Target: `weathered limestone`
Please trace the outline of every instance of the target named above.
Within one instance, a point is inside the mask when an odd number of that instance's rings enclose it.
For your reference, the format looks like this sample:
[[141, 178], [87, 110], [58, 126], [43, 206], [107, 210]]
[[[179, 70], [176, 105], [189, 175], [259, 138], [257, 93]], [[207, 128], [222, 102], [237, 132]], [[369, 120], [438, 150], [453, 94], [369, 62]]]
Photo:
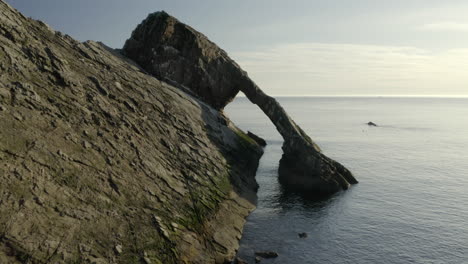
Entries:
[[278, 102], [272, 97], [266, 95], [226, 53], [203, 35], [164, 12], [158, 12], [148, 16], [135, 30], [123, 49], [124, 54], [135, 61], [148, 72], [159, 78], [180, 84], [185, 89], [189, 89], [217, 109], [221, 109], [232, 100], [237, 93], [241, 91], [268, 116], [284, 139], [283, 149], [284, 153], [280, 162], [279, 175], [281, 181], [287, 186], [314, 194], [332, 193], [342, 189], [346, 189], [357, 181], [345, 167], [321, 153], [319, 148], [288, 115]]

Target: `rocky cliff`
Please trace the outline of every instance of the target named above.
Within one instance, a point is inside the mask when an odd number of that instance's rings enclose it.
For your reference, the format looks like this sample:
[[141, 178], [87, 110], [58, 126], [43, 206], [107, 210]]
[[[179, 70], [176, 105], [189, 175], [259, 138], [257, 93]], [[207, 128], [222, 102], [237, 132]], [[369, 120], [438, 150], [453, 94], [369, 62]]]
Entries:
[[[161, 75], [150, 76], [137, 65], [100, 43], [92, 42], [81, 43], [51, 29], [44, 23], [27, 18], [0, 0], [0, 263], [222, 263], [234, 255], [246, 216], [254, 207], [253, 203], [257, 186], [254, 177], [262, 151], [258, 144], [237, 128], [219, 111], [237, 92], [226, 87], [227, 91], [204, 84], [213, 80], [196, 80], [200, 85], [193, 88], [212, 94], [216, 100], [204, 102], [162, 81]], [[176, 52], [167, 46], [166, 53]], [[158, 71], [171, 71], [161, 66]], [[210, 43], [205, 39], [199, 39], [200, 43]], [[176, 72], [185, 76], [191, 72]], [[181, 85], [193, 85], [189, 81]], [[232, 78], [221, 75], [217, 78]]]
[[284, 139], [283, 150], [284, 154], [280, 162], [279, 177], [286, 187], [302, 191], [312, 195], [330, 194], [349, 187], [357, 182], [353, 175], [342, 165], [324, 155], [319, 148], [290, 117], [277, 101], [263, 92], [233, 60], [221, 49], [200, 33], [164, 12], [156, 12], [148, 16], [134, 31], [130, 39], [126, 42], [123, 50], [125, 55], [133, 59], [147, 71], [157, 77], [174, 83], [179, 87], [190, 90], [216, 109], [222, 109], [241, 90], [251, 102], [257, 105], [270, 119]]
[[240, 67], [229, 57], [226, 52], [219, 48], [205, 36], [162, 11], [151, 14], [133, 31], [131, 38], [127, 40], [123, 49], [126, 56], [133, 59], [147, 71], [158, 78], [176, 83], [189, 89], [210, 105], [217, 109], [222, 109], [236, 96], [241, 86], [243, 72], [239, 71]]

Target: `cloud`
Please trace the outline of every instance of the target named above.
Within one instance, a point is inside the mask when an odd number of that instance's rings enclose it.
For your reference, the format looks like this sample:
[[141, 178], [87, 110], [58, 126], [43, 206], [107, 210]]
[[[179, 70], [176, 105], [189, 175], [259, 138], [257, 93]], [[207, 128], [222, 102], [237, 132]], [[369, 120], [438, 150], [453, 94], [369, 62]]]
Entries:
[[331, 94], [468, 94], [468, 49], [454, 49], [436, 53], [428, 50], [412, 47], [345, 44], [308, 43], [291, 43], [255, 51], [233, 53], [232, 57], [239, 63], [260, 86], [273, 95]]
[[425, 31], [444, 32], [468, 32], [468, 23], [451, 22], [447, 21], [448, 22], [442, 22], [425, 24], [417, 28], [419, 30]]

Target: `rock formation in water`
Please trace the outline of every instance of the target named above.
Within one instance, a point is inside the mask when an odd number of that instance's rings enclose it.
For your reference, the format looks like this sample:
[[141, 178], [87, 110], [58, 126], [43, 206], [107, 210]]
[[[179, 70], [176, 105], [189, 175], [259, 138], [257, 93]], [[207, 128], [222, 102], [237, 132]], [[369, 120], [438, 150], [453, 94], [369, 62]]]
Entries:
[[260, 146], [265, 147], [267, 144], [265, 140], [257, 135], [250, 131], [248, 131], [247, 134], [248, 136], [257, 142]]
[[319, 148], [289, 116], [277, 101], [264, 93], [232, 59], [221, 49], [203, 35], [164, 12], [157, 12], [148, 16], [134, 31], [131, 37], [125, 44], [123, 51], [125, 55], [132, 59], [147, 71], [157, 77], [191, 91], [216, 109], [221, 109], [229, 103], [239, 91], [243, 92], [251, 102], [259, 106], [270, 119], [284, 139], [283, 150], [284, 154], [280, 162], [279, 175], [280, 180], [285, 186], [305, 191], [311, 194], [317, 194], [332, 193], [342, 189], [347, 189], [350, 185], [358, 182], [344, 166], [322, 154]]
[[[0, 0], [0, 263], [222, 263], [234, 256], [246, 217], [253, 208], [257, 186], [254, 177], [262, 151], [261, 147], [236, 127], [216, 109], [180, 90], [145, 73], [140, 67], [102, 44], [94, 42], [81, 43], [51, 29], [43, 23], [25, 17]], [[228, 101], [236, 94], [230, 91], [219, 96]]]

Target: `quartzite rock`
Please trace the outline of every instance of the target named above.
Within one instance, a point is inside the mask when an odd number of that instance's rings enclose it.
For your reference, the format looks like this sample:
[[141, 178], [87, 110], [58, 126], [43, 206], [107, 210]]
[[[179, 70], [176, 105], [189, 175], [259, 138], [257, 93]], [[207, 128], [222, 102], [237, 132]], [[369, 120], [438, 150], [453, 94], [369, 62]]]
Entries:
[[206, 102], [216, 108], [221, 109], [228, 104], [239, 91], [243, 92], [251, 102], [259, 106], [270, 119], [284, 139], [283, 150], [284, 154], [280, 162], [279, 173], [280, 181], [288, 187], [305, 191], [311, 194], [326, 194], [335, 192], [342, 189], [346, 189], [357, 181], [349, 171], [339, 163], [325, 156], [318, 147], [290, 117], [277, 101], [264, 93], [232, 59], [221, 49], [203, 35], [164, 12], [157, 12], [148, 16], [133, 32], [131, 38], [127, 40], [123, 49], [124, 54], [135, 61], [147, 71], [157, 77], [175, 82], [186, 89], [190, 89]]

